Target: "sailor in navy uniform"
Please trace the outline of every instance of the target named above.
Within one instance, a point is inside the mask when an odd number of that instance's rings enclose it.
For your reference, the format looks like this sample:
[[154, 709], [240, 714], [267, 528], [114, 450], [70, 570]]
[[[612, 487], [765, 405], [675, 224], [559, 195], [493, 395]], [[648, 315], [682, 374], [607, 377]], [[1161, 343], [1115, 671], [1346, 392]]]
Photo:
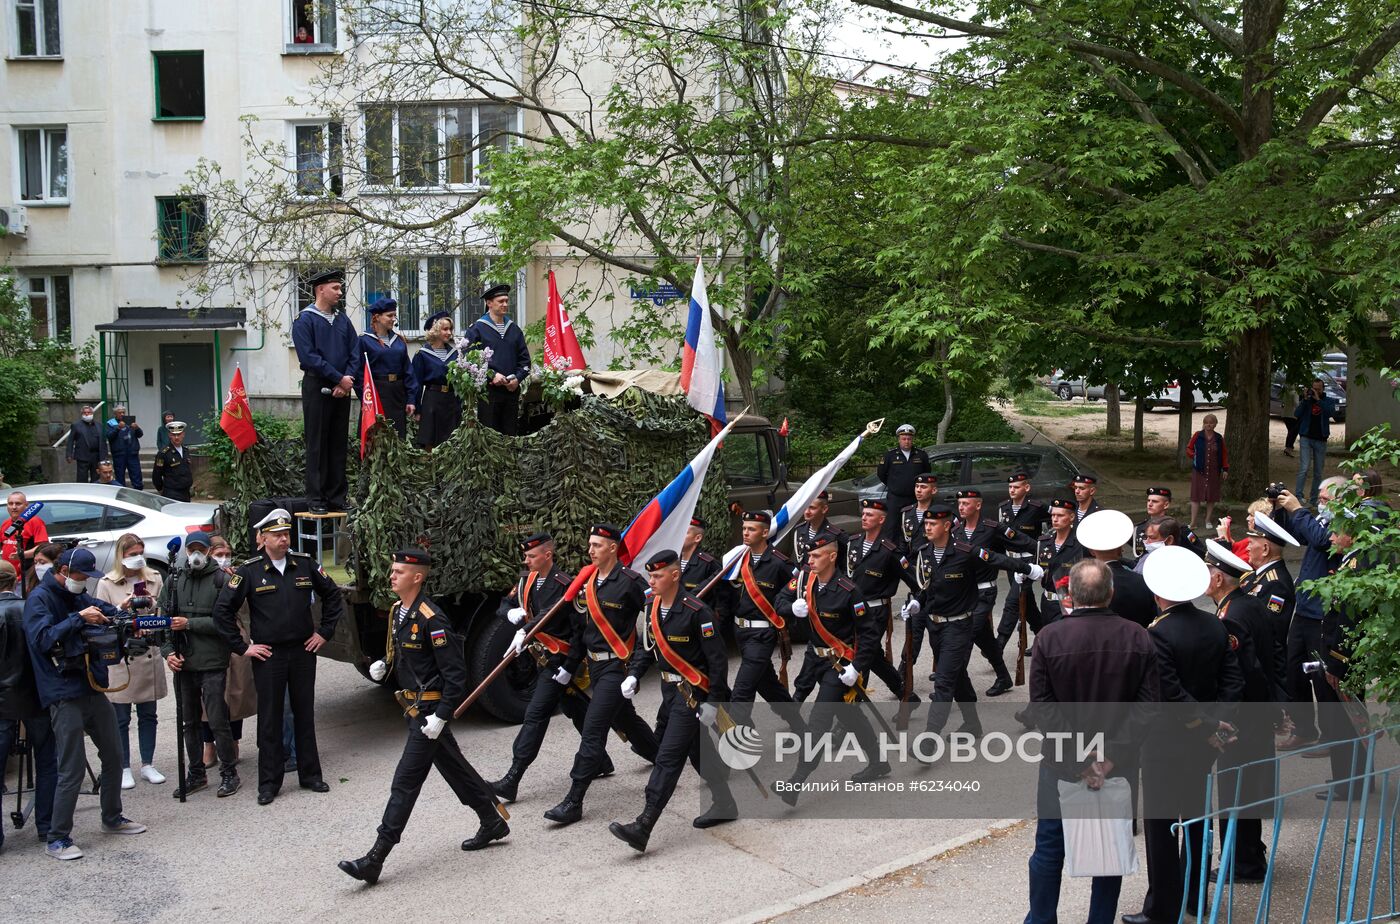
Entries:
[[359, 337], [360, 354], [368, 356], [368, 366], [364, 368], [356, 389], [363, 394], [365, 374], [370, 377], [384, 414], [401, 437], [405, 436], [407, 416], [417, 412], [414, 403], [409, 403], [409, 395], [417, 402], [418, 388], [405, 342], [394, 329], [397, 316], [397, 302], [389, 298], [380, 298], [369, 308], [371, 329]]
[[494, 375], [487, 383], [486, 397], [478, 401], [478, 416], [482, 424], [507, 435], [518, 434], [520, 389], [529, 381], [530, 355], [523, 332], [508, 315], [511, 287], [504, 284], [488, 286], [481, 296], [488, 311], [467, 328], [464, 334], [469, 350], [485, 346], [493, 351], [488, 363]]
[[453, 344], [453, 322], [449, 312], [438, 312], [429, 317], [425, 323], [427, 342], [413, 357], [411, 371], [420, 393], [416, 403], [420, 421], [416, 441], [420, 447], [430, 449], [444, 442], [456, 431], [462, 420], [462, 402], [450, 386], [447, 373], [449, 364], [457, 361], [459, 353]]
[[[1007, 557], [1028, 561], [1033, 557], [1035, 544], [1049, 524], [1049, 511], [1043, 502], [1030, 498], [1031, 482], [1027, 472], [1019, 471], [1008, 476], [1008, 490], [1009, 500], [999, 505], [997, 513], [998, 525], [1003, 529]], [[997, 627], [997, 641], [1003, 651], [1012, 636], [1016, 633], [1020, 616], [1020, 600], [1030, 590], [1023, 584], [1016, 584], [1013, 575], [1008, 574], [1008, 591]], [[1034, 601], [1028, 601], [1028, 605], [1034, 606]]]

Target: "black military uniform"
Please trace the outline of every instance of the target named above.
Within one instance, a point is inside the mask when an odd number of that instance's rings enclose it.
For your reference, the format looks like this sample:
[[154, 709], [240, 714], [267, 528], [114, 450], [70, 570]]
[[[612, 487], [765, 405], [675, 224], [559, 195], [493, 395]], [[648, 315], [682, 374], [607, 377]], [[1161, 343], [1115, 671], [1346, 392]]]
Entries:
[[[714, 556], [697, 547], [691, 558], [680, 558], [681, 576], [681, 586], [684, 592], [697, 596], [723, 568], [722, 562]], [[721, 580], [716, 582], [705, 599], [722, 626], [732, 620], [733, 600], [733, 588], [729, 583]], [[691, 525], [704, 531], [708, 526], [702, 518], [696, 516], [691, 518]]]
[[[941, 547], [929, 542], [920, 549], [912, 566], [912, 577], [918, 588], [919, 611], [929, 623], [930, 641], [935, 660], [935, 677], [928, 721], [928, 732], [941, 733], [946, 723], [951, 702], [958, 701], [964, 720], [962, 730], [981, 735], [981, 725], [975, 709], [976, 696], [967, 673], [974, 638], [973, 613], [979, 602], [978, 578], [980, 565], [1021, 573], [1032, 573], [1029, 565], [986, 548], [969, 544], [950, 534], [948, 541]], [[930, 508], [927, 519], [952, 519], [952, 508], [939, 504]]]
[[[583, 799], [590, 783], [604, 768], [606, 736], [610, 727], [622, 726], [633, 749], [650, 761], [656, 760], [657, 742], [652, 729], [637, 714], [620, 690], [636, 641], [638, 615], [645, 601], [646, 589], [642, 577], [617, 562], [604, 578], [590, 577], [576, 597], [571, 614], [574, 641], [560, 669], [574, 676], [586, 657], [589, 663], [590, 701], [585, 714], [580, 743], [571, 771], [571, 788], [563, 801], [545, 813], [545, 818], [564, 826], [581, 820]], [[621, 542], [621, 530], [610, 524], [597, 524], [589, 535]]]
[[[1012, 678], [1006, 666], [1001, 645], [997, 643], [992, 617], [997, 595], [996, 569], [984, 562], [973, 564], [977, 579], [978, 599], [973, 611], [974, 646], [993, 669], [996, 678], [993, 686], [986, 691], [988, 696], [999, 696], [1013, 688]], [[1002, 527], [985, 518], [979, 517], [977, 525], [969, 532], [966, 521], [959, 519], [954, 524], [954, 536], [969, 545], [994, 551], [1010, 557], [1009, 551], [1021, 551], [1023, 544], [1017, 531]], [[970, 489], [957, 492], [958, 498], [981, 498], [980, 491]]]
[[832, 525], [828, 519], [823, 519], [822, 523], [815, 527], [805, 522], [797, 526], [792, 530], [793, 542], [793, 562], [799, 567], [805, 566], [807, 553], [810, 551], [814, 538], [824, 532], [831, 532], [835, 534], [843, 547], [848, 538], [844, 531]]
[[[1033, 557], [1035, 544], [1049, 525], [1049, 510], [1044, 504], [1027, 496], [1019, 508], [1008, 500], [999, 505], [997, 511], [997, 523], [1002, 528], [1008, 557], [1026, 561]], [[1003, 650], [1019, 626], [1021, 597], [1031, 592], [1031, 587], [1016, 583], [1013, 575], [1007, 574], [1008, 591], [997, 627], [997, 642]], [[1008, 477], [1008, 483], [1030, 480], [1026, 472], [1017, 472]], [[1036, 607], [1034, 601], [1028, 600], [1028, 613]], [[1015, 536], [1004, 530], [1013, 530]]]
[[[712, 808], [694, 820], [694, 827], [705, 828], [736, 818], [737, 808], [717, 754], [698, 714], [702, 704], [724, 702], [728, 699], [726, 650], [713, 611], [697, 597], [679, 590], [668, 607], [662, 607], [659, 597], [649, 599], [642, 628], [643, 644], [632, 660], [630, 676], [639, 682], [656, 663], [661, 673], [664, 720], [658, 727], [659, 746], [655, 763], [645, 789], [646, 798], [644, 810], [631, 825], [610, 824], [610, 832], [640, 851], [645, 849], [651, 830], [672, 796], [687, 759], [705, 779], [712, 796]], [[663, 549], [645, 564], [650, 573], [678, 563], [677, 553]]]
[[[1287, 646], [1288, 632], [1296, 602], [1296, 592], [1293, 579], [1285, 563], [1280, 559], [1275, 559], [1250, 572], [1240, 582], [1240, 588], [1247, 594], [1260, 600], [1268, 613], [1272, 624], [1275, 649], [1271, 654], [1274, 664], [1274, 672], [1281, 682], [1287, 682]], [[1268, 538], [1265, 534], [1251, 531], [1250, 535]]]
[[[1134, 526], [1132, 549], [1134, 559], [1140, 558], [1146, 554], [1146, 529], [1153, 516], [1148, 516]], [[1149, 500], [1154, 496], [1160, 496], [1170, 502], [1172, 498], [1172, 493], [1170, 489], [1162, 486], [1153, 486], [1146, 489], [1146, 495]]]
[[[253, 659], [252, 668], [258, 704], [257, 723], [259, 804], [268, 804], [277, 796], [283, 781], [285, 756], [283, 745], [284, 698], [289, 698], [293, 716], [299, 783], [304, 788], [323, 793], [329, 789], [322, 776], [314, 725], [314, 696], [317, 655], [304, 649], [313, 633], [329, 641], [344, 610], [340, 589], [312, 557], [288, 552], [281, 567], [265, 555], [255, 557], [237, 568], [215, 605], [214, 618], [221, 635], [235, 654], [245, 654], [250, 645], [241, 638], [235, 617], [245, 601], [249, 607], [251, 643], [271, 646], [271, 654], [264, 660]], [[292, 530], [290, 517], [280, 514], [260, 528], [266, 533]], [[316, 627], [311, 606], [318, 599], [321, 605], [321, 623]]]
[[[886, 649], [876, 651], [870, 664], [870, 672], [879, 677], [897, 698], [904, 699], [904, 676], [892, 661], [890, 647], [893, 641], [893, 598], [902, 582], [915, 589], [908, 571], [909, 561], [899, 545], [887, 538], [871, 541], [860, 535], [847, 537], [842, 556], [844, 574], [856, 584], [866, 602], [868, 615], [881, 629], [881, 636], [889, 633]], [[861, 507], [885, 510], [884, 501], [865, 499]], [[911, 689], [910, 701], [919, 701]]]
[[[773, 601], [793, 575], [793, 563], [769, 544], [757, 558], [748, 550], [741, 556], [736, 579], [732, 582], [735, 593], [735, 633], [742, 660], [736, 672], [731, 699], [736, 704], [752, 703], [758, 695], [770, 702], [793, 702], [793, 697], [772, 666], [772, 653], [779, 643], [781, 633], [786, 637], [786, 622], [774, 607]], [[744, 520], [771, 524], [771, 516], [765, 511], [744, 513]], [[751, 581], [754, 591], [748, 589]]]
[[[887, 490], [885, 501], [890, 510], [903, 511], [905, 507], [915, 503], [914, 486], [918, 475], [932, 472], [931, 461], [926, 451], [912, 446], [907, 455], [897, 446], [885, 453], [877, 469], [877, 477]], [[891, 538], [898, 538], [899, 523], [892, 517], [886, 523], [886, 533]], [[903, 424], [899, 429], [901, 433], [907, 428], [912, 435], [913, 428]]]
[[[1046, 572], [1041, 579], [1041, 594], [1038, 608], [1028, 606], [1027, 613], [1028, 624], [1032, 631], [1039, 631], [1041, 626], [1061, 619], [1060, 592], [1055, 583], [1060, 574], [1074, 564], [1088, 555], [1077, 540], [1072, 528], [1068, 537], [1062, 544], [1057, 544], [1056, 534], [1052, 531], [1038, 541], [1033, 560]], [[1073, 502], [1056, 499], [1050, 503], [1052, 508], [1076, 509]]]
[[[1075, 526], [1090, 514], [1102, 509], [1096, 497], [1092, 497], [1087, 509], [1081, 509], [1076, 501], [1074, 506], [1075, 516]], [[1071, 481], [1071, 485], [1080, 484], [1097, 485], [1097, 477], [1086, 475], [1076, 475]]]
[[[777, 610], [786, 618], [807, 618], [809, 626], [808, 641], [809, 657], [820, 658], [826, 664], [818, 679], [817, 699], [807, 725], [807, 730], [815, 741], [828, 732], [837, 716], [836, 704], [844, 702], [852, 689], [840, 677], [847, 666], [853, 666], [858, 678], [868, 670], [880, 643], [881, 623], [873, 618], [855, 582], [840, 574], [838, 568], [825, 583], [818, 582], [814, 572], [806, 570], [791, 578], [776, 598]], [[858, 783], [886, 776], [890, 771], [889, 764], [880, 760], [876, 736], [872, 727], [861, 710], [842, 710], [840, 719], [872, 762], [851, 778]], [[805, 782], [819, 763], [804, 756], [792, 779], [793, 783]], [[827, 532], [816, 537], [812, 547], [819, 548], [841, 541], [835, 533]], [[780, 795], [790, 806], [797, 802], [797, 791], [786, 791]], [[799, 616], [793, 607], [800, 598], [807, 608], [806, 617]]]
[[1113, 595], [1109, 608], [1117, 614], [1146, 628], [1153, 622], [1158, 614], [1155, 598], [1140, 574], [1134, 571], [1130, 565], [1120, 559], [1107, 562], [1113, 581]]
[[[467, 675], [463, 639], [454, 631], [445, 613], [421, 590], [416, 599], [397, 603], [391, 611], [385, 666], [395, 671], [398, 701], [404, 708], [408, 734], [392, 780], [390, 796], [373, 846], [365, 859], [339, 862], [338, 866], [350, 876], [373, 883], [377, 880], [385, 857], [399, 841], [430, 770], [436, 768], [461, 802], [476, 811], [481, 825], [476, 835], [461, 844], [463, 850], [477, 850], [507, 835], [506, 814], [488, 785], [465, 758], [450, 728], [445, 727], [466, 695]], [[393, 554], [393, 562], [431, 567], [431, 556], [422, 549], [405, 549]]]
[[[153, 463], [152, 474], [152, 484], [161, 495], [170, 499], [183, 502], [190, 502], [193, 479], [187, 448], [167, 445], [157, 453]], [[175, 421], [167, 425], [167, 429], [174, 434], [184, 432], [186, 426], [181, 422]]]

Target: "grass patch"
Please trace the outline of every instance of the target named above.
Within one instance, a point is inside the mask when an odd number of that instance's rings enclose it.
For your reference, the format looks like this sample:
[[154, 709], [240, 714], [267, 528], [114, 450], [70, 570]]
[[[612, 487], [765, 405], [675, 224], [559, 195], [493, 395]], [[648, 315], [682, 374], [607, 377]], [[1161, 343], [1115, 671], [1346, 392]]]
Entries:
[[1098, 414], [1103, 414], [1103, 407], [1087, 404], [1061, 401], [1045, 388], [1037, 388], [1016, 395], [1013, 400], [1013, 406], [1016, 412], [1024, 416], [1035, 416], [1051, 418], [1064, 418]]

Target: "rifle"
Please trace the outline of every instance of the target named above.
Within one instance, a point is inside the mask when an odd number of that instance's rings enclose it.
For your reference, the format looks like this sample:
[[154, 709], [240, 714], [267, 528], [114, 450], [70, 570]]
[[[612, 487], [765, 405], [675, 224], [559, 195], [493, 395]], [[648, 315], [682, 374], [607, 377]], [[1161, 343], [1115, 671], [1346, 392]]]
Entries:
[[1018, 645], [1018, 652], [1014, 684], [1018, 686], [1025, 684], [1025, 656], [1028, 645], [1027, 618], [1027, 600], [1029, 593], [1023, 586], [1019, 594]]
[[887, 613], [887, 620], [885, 640], [885, 659], [892, 662], [892, 640], [894, 628], [894, 620], [892, 606], [892, 599], [887, 597], [882, 600]]
[[[854, 685], [844, 694], [844, 698], [847, 703], [853, 703], [862, 702], [871, 706], [877, 721], [890, 739], [894, 739], [896, 737], [893, 729], [874, 706], [864, 682], [858, 672]], [[843, 670], [838, 655], [832, 654], [830, 658], [832, 668], [839, 673]]]
[[908, 621], [904, 621], [905, 634], [903, 660], [903, 691], [900, 708], [897, 715], [896, 726], [901, 732], [908, 729], [911, 712], [910, 701], [914, 679], [912, 659], [913, 650], [912, 646], [913, 628]]
[[[710, 727], [716, 738], [720, 738], [737, 724], [721, 704], [714, 704], [716, 708], [715, 724]], [[684, 700], [692, 712], [698, 713], [699, 705], [693, 690], [687, 681], [681, 680], [676, 684]], [[751, 767], [745, 771], [765, 799], [769, 797], [769, 791]]]

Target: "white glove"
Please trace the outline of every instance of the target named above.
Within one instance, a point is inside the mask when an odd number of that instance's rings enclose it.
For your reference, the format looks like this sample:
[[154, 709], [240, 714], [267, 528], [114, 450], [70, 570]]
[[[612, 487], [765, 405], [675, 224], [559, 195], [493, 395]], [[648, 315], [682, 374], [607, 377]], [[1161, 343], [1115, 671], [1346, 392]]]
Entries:
[[1013, 582], [1019, 585], [1024, 583], [1028, 575], [1017, 572], [1013, 574]]
[[632, 699], [635, 695], [638, 689], [639, 684], [636, 676], [627, 676], [621, 684], [621, 692], [625, 699]]
[[706, 726], [713, 727], [717, 719], [718, 710], [716, 706], [707, 702], [701, 704], [696, 712], [697, 717], [702, 724]]
[[552, 677], [553, 681], [560, 685], [568, 685], [572, 678], [572, 674], [561, 666]]
[[918, 600], [911, 597], [906, 602], [901, 610], [901, 619], [907, 622], [912, 615], [917, 615], [921, 610], [921, 605]]
[[1032, 563], [1028, 565], [1030, 569], [1028, 576], [1031, 581], [1039, 581], [1045, 574], [1044, 568], [1037, 564]]
[[854, 686], [858, 678], [859, 674], [853, 664], [847, 664], [843, 670], [839, 673], [839, 678], [844, 685], [848, 687]]
[[527, 631], [523, 628], [517, 631], [508, 647], [507, 652], [518, 655], [522, 653], [524, 648]]
[[372, 680], [376, 682], [382, 681], [387, 674], [387, 663], [383, 660], [377, 660], [370, 665], [369, 670], [369, 675]]
[[437, 739], [446, 725], [446, 720], [440, 718], [435, 714], [427, 716], [421, 730], [424, 736], [431, 740]]
[[514, 607], [507, 611], [506, 617], [510, 623], [517, 626], [522, 624], [526, 618], [526, 611], [520, 607]]
[[792, 613], [794, 617], [804, 619], [809, 616], [809, 607], [805, 599], [799, 598], [794, 600], [792, 607]]

